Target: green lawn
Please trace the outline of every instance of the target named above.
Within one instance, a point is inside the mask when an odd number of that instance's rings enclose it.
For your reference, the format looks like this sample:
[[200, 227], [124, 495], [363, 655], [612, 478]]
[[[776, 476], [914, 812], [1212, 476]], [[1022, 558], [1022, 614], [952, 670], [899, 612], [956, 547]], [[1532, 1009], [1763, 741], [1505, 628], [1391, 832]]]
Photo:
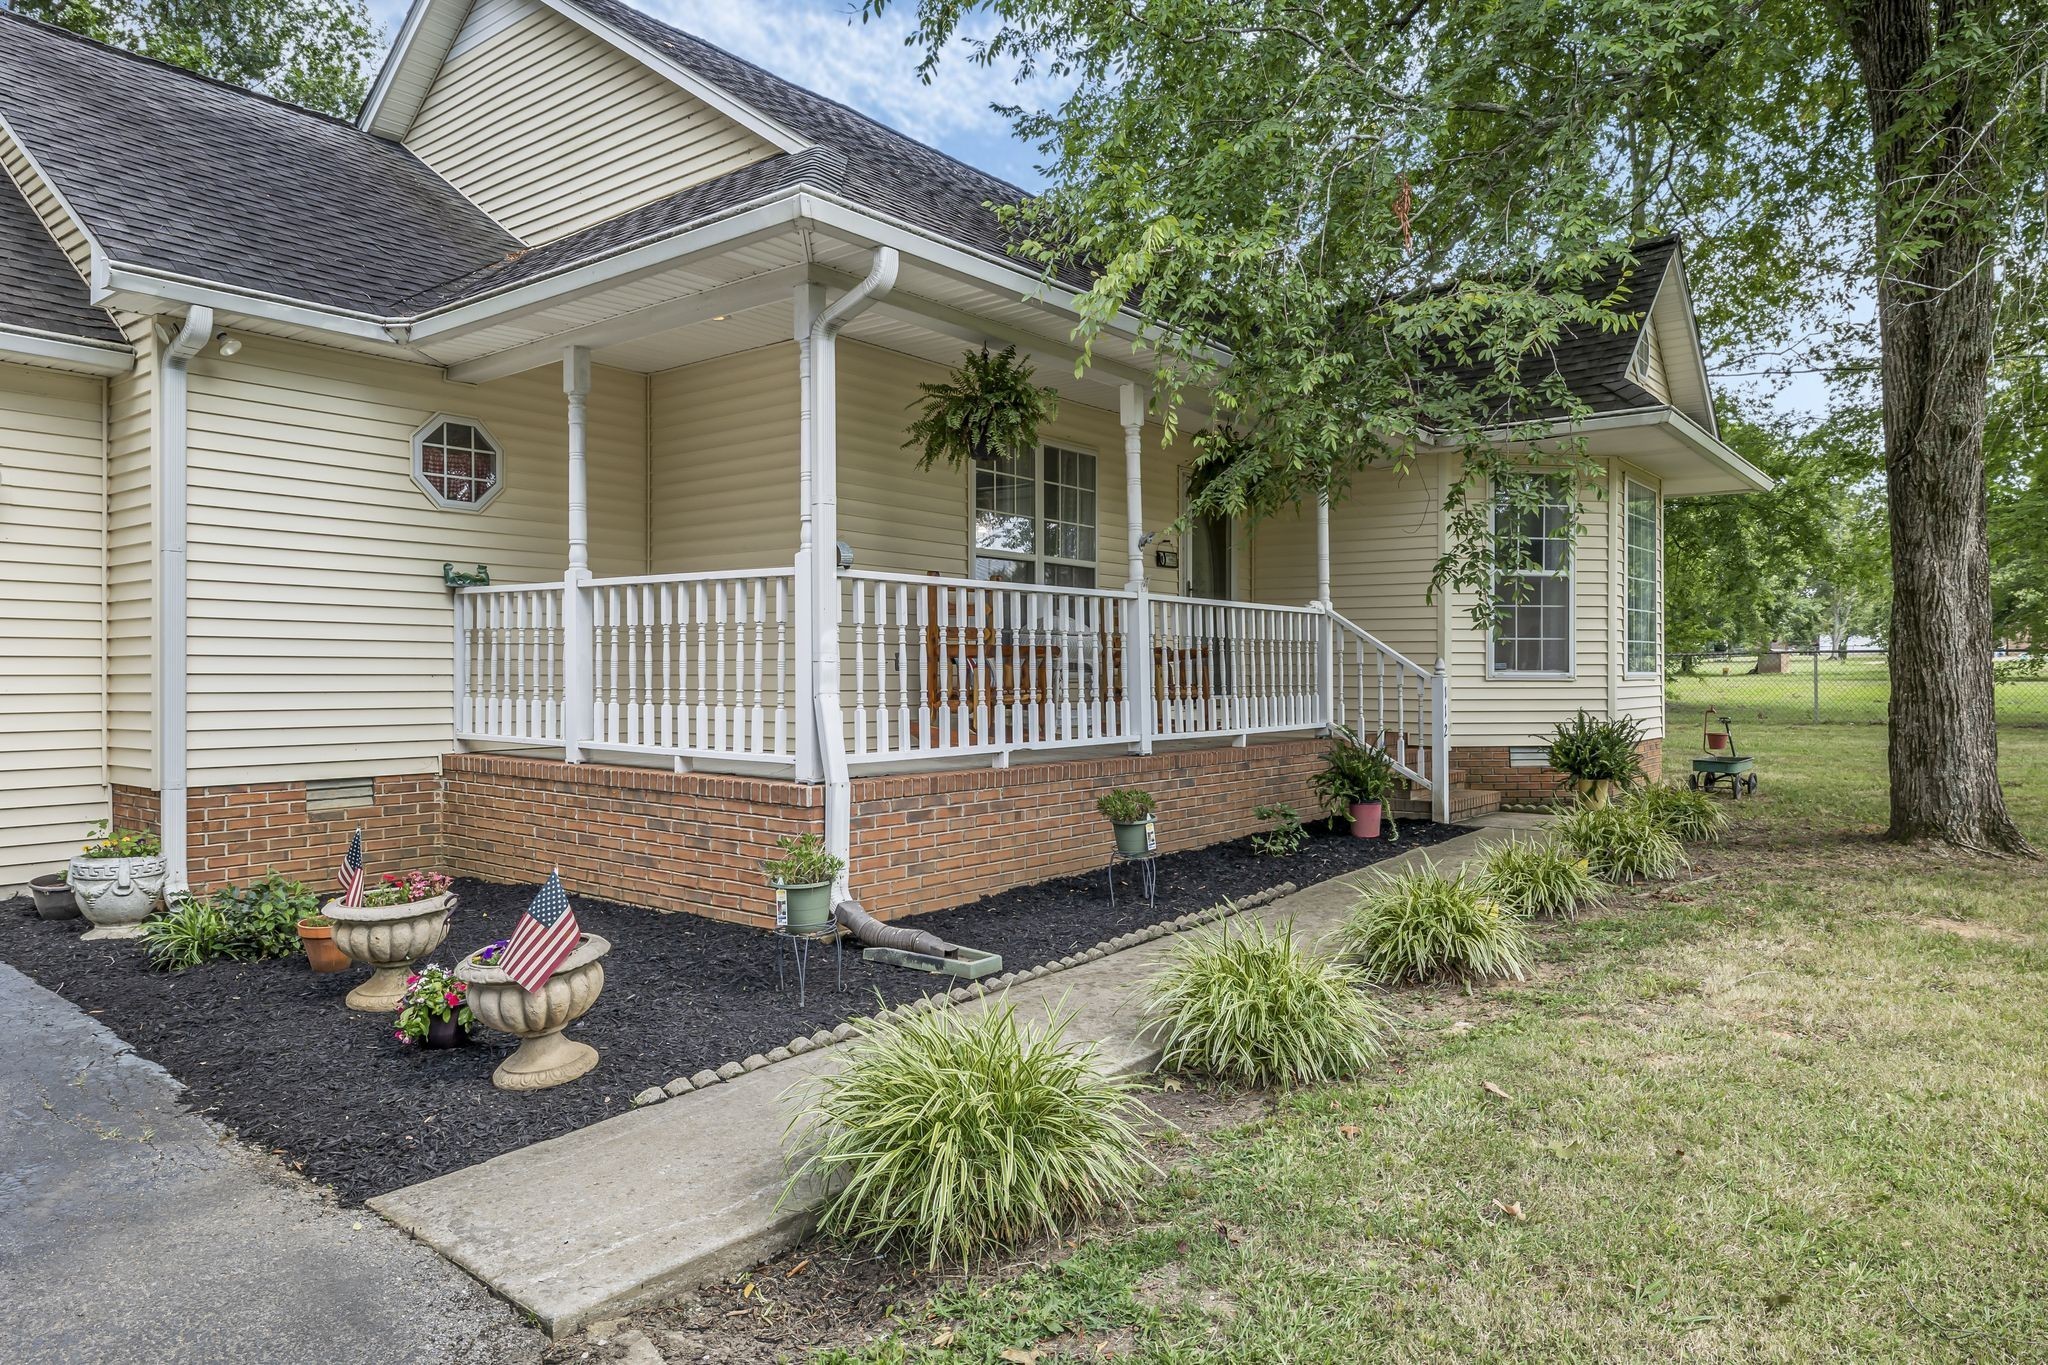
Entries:
[[[1617, 897], [1588, 920], [1545, 932], [1539, 976], [1516, 988], [1396, 992], [1407, 1035], [1391, 1063], [1359, 1083], [1287, 1096], [1251, 1125], [1160, 1149], [1167, 1171], [1125, 1223], [1088, 1232], [1065, 1258], [948, 1289], [888, 1341], [851, 1361], [1051, 1359], [1062, 1353], [1143, 1361], [2048, 1359], [2048, 873], [2038, 866], [1896, 850], [1881, 843], [1882, 729], [1750, 726], [1765, 785], [1725, 846], [1704, 852], [1677, 884]], [[2048, 840], [2048, 732], [2021, 729], [2003, 741], [2008, 790], [2023, 825]]]
[[[1705, 708], [1712, 706], [1735, 722], [1739, 739], [1749, 723], [1812, 723], [1815, 719], [1828, 724], [1883, 724], [1889, 696], [1888, 666], [1884, 656], [1854, 655], [1844, 661], [1822, 656], [1817, 667], [1811, 654], [1789, 654], [1782, 673], [1756, 673], [1754, 657], [1745, 655], [1726, 664], [1702, 659], [1694, 672], [1669, 675], [1665, 691], [1672, 736], [1685, 738], [1698, 733]], [[2020, 662], [2008, 661], [1994, 689], [2001, 723], [2008, 725], [2048, 725], [2048, 676], [2019, 677]]]

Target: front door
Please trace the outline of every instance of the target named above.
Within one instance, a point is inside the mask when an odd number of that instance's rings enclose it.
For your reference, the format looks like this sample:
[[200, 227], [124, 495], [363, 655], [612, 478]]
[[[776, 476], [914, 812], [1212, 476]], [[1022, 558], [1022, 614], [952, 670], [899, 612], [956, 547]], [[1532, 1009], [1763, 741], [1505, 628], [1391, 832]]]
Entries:
[[1189, 596], [1217, 600], [1229, 600], [1232, 595], [1232, 546], [1231, 523], [1228, 517], [1204, 515], [1193, 519], [1187, 535], [1188, 552], [1187, 591]]

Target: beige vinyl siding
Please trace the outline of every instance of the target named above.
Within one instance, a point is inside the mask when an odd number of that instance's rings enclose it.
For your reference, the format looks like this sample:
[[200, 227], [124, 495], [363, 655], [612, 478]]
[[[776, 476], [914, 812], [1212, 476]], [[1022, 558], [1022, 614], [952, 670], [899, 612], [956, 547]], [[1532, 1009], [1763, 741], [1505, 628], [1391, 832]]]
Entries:
[[798, 537], [798, 395], [796, 346], [790, 341], [657, 374], [651, 379], [653, 569], [657, 574], [779, 567], [791, 564]]
[[155, 790], [158, 755], [156, 745], [157, 683], [157, 510], [153, 451], [163, 346], [153, 319], [126, 316], [119, 321], [137, 358], [133, 371], [108, 381], [108, 708], [110, 776], [115, 783]]
[[91, 272], [91, 248], [85, 232], [65, 208], [49, 185], [40, 177], [21, 147], [8, 132], [0, 129], [0, 163], [60, 248], [77, 269], [82, 279], [89, 279]]
[[1650, 320], [1646, 320], [1635, 365], [1635, 371], [1638, 382], [1661, 402], [1669, 403], [1671, 399], [1663, 346], [1659, 328]]
[[[1429, 598], [1429, 586], [1438, 554], [1441, 489], [1438, 458], [1424, 455], [1408, 472], [1386, 467], [1367, 469], [1355, 477], [1331, 510], [1331, 591], [1337, 612], [1424, 667], [1432, 667], [1441, 650], [1441, 611]], [[1317, 590], [1316, 526], [1313, 506], [1275, 515], [1252, 529], [1253, 588], [1259, 600], [1293, 606], [1313, 600]]]
[[[192, 786], [431, 771], [451, 744], [452, 613], [440, 566], [486, 564], [499, 584], [558, 579], [566, 564], [566, 405], [553, 367], [484, 386], [453, 385], [428, 368], [249, 336], [232, 361], [210, 352], [193, 362], [190, 389], [190, 761]], [[592, 568], [599, 575], [641, 573], [645, 562], [645, 383], [641, 376], [599, 368], [589, 402], [589, 491]], [[411, 477], [411, 434], [437, 412], [481, 421], [504, 453], [503, 491], [481, 512], [447, 511], [432, 504]]]
[[109, 812], [104, 765], [104, 381], [0, 363], [0, 594], [0, 653], [8, 662], [0, 683], [0, 748], [8, 757], [0, 769], [0, 892], [62, 866], [90, 826]]
[[479, 0], [404, 140], [408, 147], [508, 230], [530, 243], [552, 240], [772, 155], [776, 149], [655, 72], [534, 0]]

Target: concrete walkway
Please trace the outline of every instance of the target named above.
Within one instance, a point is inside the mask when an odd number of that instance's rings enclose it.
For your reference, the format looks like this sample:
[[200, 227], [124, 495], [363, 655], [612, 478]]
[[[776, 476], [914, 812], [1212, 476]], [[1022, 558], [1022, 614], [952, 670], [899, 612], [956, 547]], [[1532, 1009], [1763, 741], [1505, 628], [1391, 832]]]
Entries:
[[377, 1363], [411, 1359], [489, 1363], [534, 1361], [546, 1340], [462, 1273], [363, 1211], [338, 1209], [268, 1159], [235, 1143], [209, 1122], [179, 1107], [177, 1082], [75, 1006], [0, 963], [0, 1099], [6, 1118], [0, 1149], [0, 1287], [8, 1309], [0, 1326], [0, 1357], [11, 1364], [264, 1361], [267, 1365]]
[[[811, 1210], [803, 1200], [782, 1201], [785, 1170], [780, 1140], [795, 1106], [787, 1092], [839, 1064], [840, 1048], [807, 1054], [370, 1201], [371, 1207], [533, 1314], [553, 1336], [572, 1332], [598, 1316], [654, 1301], [749, 1266], [802, 1238]], [[1151, 1069], [1159, 1051], [1141, 1035], [1142, 988], [1171, 948], [1170, 936], [1007, 989], [1006, 996], [1027, 1019], [1056, 1009], [1074, 1014], [1068, 1038], [1100, 1041], [1104, 1067], [1127, 1074]], [[1299, 937], [1313, 943], [1334, 929], [1355, 900], [1355, 883], [1375, 870], [1404, 867], [1426, 857], [1449, 870], [1542, 817], [1504, 814], [1482, 818], [1480, 831], [1296, 893], [1250, 913], [1271, 922], [1292, 919]]]

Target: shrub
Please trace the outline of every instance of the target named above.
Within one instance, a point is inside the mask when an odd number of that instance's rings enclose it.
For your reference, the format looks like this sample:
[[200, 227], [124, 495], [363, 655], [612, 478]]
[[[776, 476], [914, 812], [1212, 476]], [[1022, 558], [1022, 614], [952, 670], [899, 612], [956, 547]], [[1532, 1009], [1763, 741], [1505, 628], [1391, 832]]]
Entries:
[[1163, 1045], [1162, 1070], [1209, 1075], [1248, 1085], [1319, 1083], [1341, 1079], [1362, 1070], [1381, 1050], [1381, 1039], [1392, 1023], [1389, 1013], [1359, 992], [1363, 983], [1356, 971], [1299, 947], [1289, 927], [1274, 930], [1255, 920], [1241, 929], [1224, 927], [1192, 936], [1175, 948], [1165, 970], [1150, 984], [1148, 1006], [1154, 1032]]
[[783, 855], [763, 861], [763, 869], [772, 884], [785, 887], [817, 885], [834, 881], [845, 866], [843, 859], [828, 851], [818, 835], [807, 834], [800, 836], [783, 836], [776, 841]]
[[1156, 812], [1156, 801], [1150, 793], [1140, 789], [1119, 789], [1110, 790], [1099, 797], [1096, 803], [1098, 812], [1113, 823], [1120, 824], [1140, 823]]
[[1652, 785], [1644, 788], [1631, 798], [1632, 803], [1641, 803], [1660, 826], [1682, 842], [1698, 842], [1717, 839], [1728, 824], [1723, 806], [1706, 793], [1672, 785]]
[[1290, 855], [1298, 851], [1307, 843], [1308, 835], [1301, 823], [1299, 814], [1290, 804], [1282, 804], [1256, 806], [1253, 814], [1256, 819], [1272, 822], [1272, 828], [1252, 836], [1252, 846], [1258, 854], [1277, 857]]
[[1578, 853], [1548, 841], [1515, 841], [1496, 847], [1488, 857], [1475, 882], [1477, 891], [1523, 917], [1545, 916], [1574, 918], [1579, 904], [1598, 898], [1599, 888], [1586, 859]]
[[1346, 952], [1357, 959], [1367, 979], [1377, 982], [1419, 981], [1450, 974], [1464, 979], [1526, 976], [1534, 952], [1521, 917], [1461, 874], [1447, 878], [1431, 864], [1418, 870], [1397, 875], [1381, 874], [1363, 893], [1338, 933]]
[[297, 926], [301, 919], [315, 916], [319, 899], [304, 885], [273, 872], [242, 888], [226, 884], [208, 896], [184, 896], [164, 914], [149, 921], [144, 928], [145, 947], [152, 966], [164, 971], [194, 967], [220, 957], [247, 962], [291, 955], [299, 949]]
[[981, 1010], [939, 1010], [872, 1020], [848, 1050], [843, 1069], [812, 1082], [809, 1102], [791, 1125], [789, 1137], [812, 1150], [791, 1178], [791, 1189], [808, 1177], [845, 1180], [820, 1213], [819, 1227], [829, 1233], [901, 1255], [962, 1260], [1039, 1235], [1058, 1236], [1065, 1226], [1127, 1198], [1148, 1166], [1130, 1113], [1132, 1081], [1103, 1076], [1093, 1065], [1094, 1047], [1069, 1048], [1062, 1040], [1070, 1016], [1055, 1017], [1046, 1030], [1024, 1030], [1008, 1004]]
[[1644, 741], [1643, 724], [1636, 717], [1598, 718], [1581, 709], [1572, 720], [1558, 722], [1548, 748], [1548, 765], [1564, 775], [1564, 781], [1606, 780], [1628, 788], [1638, 784], [1644, 779], [1638, 746]]
[[1636, 800], [1606, 807], [1587, 807], [1570, 812], [1551, 828], [1554, 839], [1587, 860], [1594, 876], [1617, 883], [1670, 877], [1686, 864], [1685, 855], [1677, 839], [1663, 827], [1650, 807]]

